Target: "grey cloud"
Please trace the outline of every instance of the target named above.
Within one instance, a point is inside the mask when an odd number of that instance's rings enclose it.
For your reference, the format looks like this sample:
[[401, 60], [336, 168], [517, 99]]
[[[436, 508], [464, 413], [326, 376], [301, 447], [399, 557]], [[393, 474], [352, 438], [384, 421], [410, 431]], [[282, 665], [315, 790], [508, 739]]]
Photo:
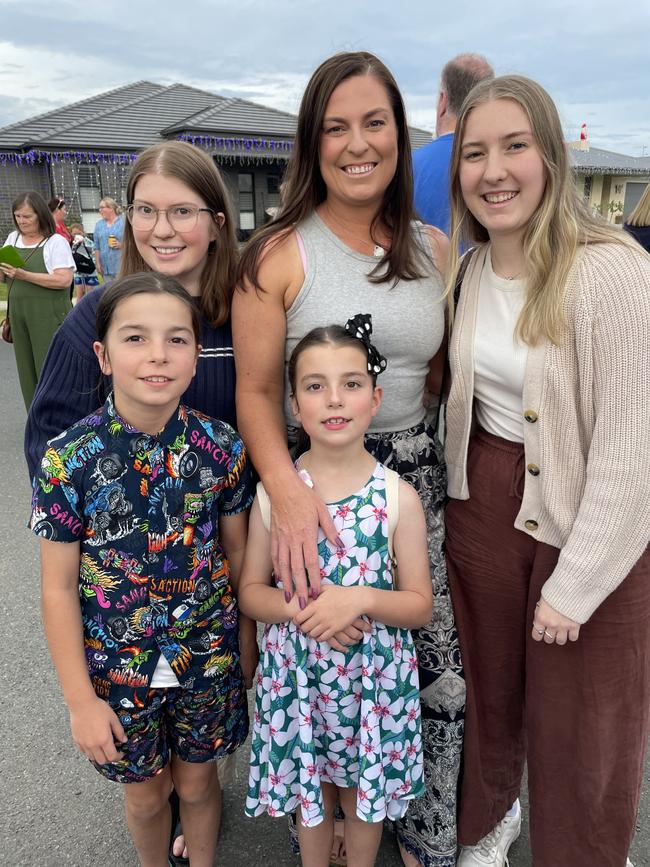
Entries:
[[[165, 0], [112, 0], [110, 5], [86, 4], [80, 16], [78, 4], [65, 0], [54, 5], [48, 0], [32, 0], [29, 9], [17, 2], [3, 21], [3, 38], [36, 51], [51, 50], [69, 53], [71, 74], [83, 70], [86, 57], [105, 62], [107, 75], [101, 80], [86, 78], [88, 94], [143, 78], [164, 82], [183, 81], [210, 89], [220, 81], [220, 92], [269, 102], [268, 80], [282, 75], [306, 78], [319, 62], [334, 51], [366, 49], [376, 52], [389, 64], [410, 104], [420, 112], [435, 105], [437, 79], [444, 61], [462, 51], [475, 51], [488, 56], [498, 73], [517, 72], [540, 80], [559, 105], [568, 127], [589, 118], [591, 131], [613, 146], [649, 144], [650, 98], [647, 91], [647, 35], [650, 30], [650, 4], [618, 4], [614, 10], [607, 0], [569, 6], [562, 0], [540, 0], [528, 4], [494, 0], [489, 4], [475, 0], [456, 0], [451, 7], [422, 0], [400, 5], [391, 0], [275, 0], [273, 4], [259, 0], [197, 0], [185, 6]], [[270, 102], [293, 111], [299, 94], [284, 91]], [[633, 106], [623, 125], [620, 103]], [[612, 19], [615, 17], [617, 38], [612, 34]], [[89, 29], [94, 35], [88, 48]], [[59, 104], [66, 102], [64, 91]]]

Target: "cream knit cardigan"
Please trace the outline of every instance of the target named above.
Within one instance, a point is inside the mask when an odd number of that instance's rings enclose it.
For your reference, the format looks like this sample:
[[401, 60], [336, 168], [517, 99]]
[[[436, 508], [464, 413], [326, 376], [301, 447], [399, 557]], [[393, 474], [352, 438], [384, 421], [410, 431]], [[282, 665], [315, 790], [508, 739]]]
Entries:
[[[534, 538], [561, 549], [557, 566], [542, 588], [542, 596], [557, 612], [584, 624], [601, 603], [619, 585], [646, 548], [650, 534], [650, 257], [615, 242], [582, 247], [568, 278], [564, 306], [567, 329], [566, 338], [559, 347], [548, 343], [529, 349], [523, 390], [525, 463], [540, 473], [525, 472], [524, 495], [514, 526]], [[489, 244], [475, 250], [465, 275], [450, 345], [452, 383], [447, 409], [446, 453], [449, 497], [468, 500], [470, 493], [466, 470], [468, 445], [473, 421], [474, 336], [479, 283]]]

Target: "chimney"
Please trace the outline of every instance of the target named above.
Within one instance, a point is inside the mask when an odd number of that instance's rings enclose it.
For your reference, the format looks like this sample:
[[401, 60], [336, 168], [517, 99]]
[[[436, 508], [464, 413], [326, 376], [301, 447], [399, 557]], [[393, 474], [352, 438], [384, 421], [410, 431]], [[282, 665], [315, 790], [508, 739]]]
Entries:
[[587, 133], [587, 123], [582, 123], [581, 127], [580, 138], [576, 141], [568, 142], [568, 146], [572, 149], [585, 151], [589, 151], [590, 148]]

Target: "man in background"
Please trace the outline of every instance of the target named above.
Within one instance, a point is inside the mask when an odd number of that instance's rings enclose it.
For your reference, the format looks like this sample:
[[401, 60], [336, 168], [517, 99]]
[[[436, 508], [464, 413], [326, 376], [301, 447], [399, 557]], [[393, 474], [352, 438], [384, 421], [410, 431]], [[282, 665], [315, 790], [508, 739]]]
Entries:
[[437, 227], [449, 235], [450, 212], [449, 195], [449, 168], [455, 128], [459, 111], [466, 96], [477, 83], [485, 79], [494, 77], [494, 71], [486, 59], [478, 54], [463, 53], [448, 61], [443, 68], [437, 106], [436, 137], [432, 142], [413, 152], [414, 192], [414, 204], [419, 217], [426, 223]]

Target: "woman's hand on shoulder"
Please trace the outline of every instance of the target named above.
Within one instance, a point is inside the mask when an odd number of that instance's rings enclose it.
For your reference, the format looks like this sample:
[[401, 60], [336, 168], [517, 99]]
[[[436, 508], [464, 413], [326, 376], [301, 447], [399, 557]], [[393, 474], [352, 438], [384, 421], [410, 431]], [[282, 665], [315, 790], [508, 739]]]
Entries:
[[430, 225], [425, 225], [424, 228], [430, 244], [432, 257], [434, 264], [444, 280], [445, 277], [450, 248], [450, 242], [448, 236], [438, 228]]
[[541, 596], [536, 605], [531, 634], [533, 639], [538, 642], [545, 641], [543, 643], [563, 645], [570, 641], [577, 641], [579, 636], [580, 624], [562, 615], [548, 604]]
[[312, 595], [317, 595], [321, 590], [319, 561], [317, 543], [319, 525], [333, 545], [338, 543], [337, 531], [325, 503], [299, 477], [296, 472], [293, 479], [287, 476], [286, 483], [268, 491], [271, 502], [271, 553], [275, 575], [280, 579], [289, 597], [295, 592], [298, 596], [301, 609], [305, 608], [309, 597], [308, 582]]

